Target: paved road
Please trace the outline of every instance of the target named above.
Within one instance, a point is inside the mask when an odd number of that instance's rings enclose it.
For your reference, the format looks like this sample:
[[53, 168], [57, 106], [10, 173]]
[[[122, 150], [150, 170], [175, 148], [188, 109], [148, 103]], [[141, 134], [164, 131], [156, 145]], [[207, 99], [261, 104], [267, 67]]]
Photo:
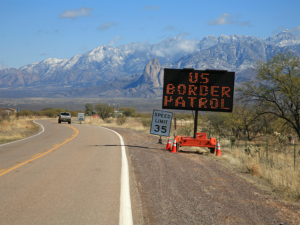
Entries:
[[7, 145], [0, 146], [0, 224], [119, 224], [120, 202], [121, 172], [121, 162], [122, 158], [120, 146], [104, 146], [120, 144], [120, 139], [116, 134], [103, 128], [79, 125], [57, 124], [57, 121], [42, 120], [37, 122], [43, 125], [45, 131], [37, 136]]

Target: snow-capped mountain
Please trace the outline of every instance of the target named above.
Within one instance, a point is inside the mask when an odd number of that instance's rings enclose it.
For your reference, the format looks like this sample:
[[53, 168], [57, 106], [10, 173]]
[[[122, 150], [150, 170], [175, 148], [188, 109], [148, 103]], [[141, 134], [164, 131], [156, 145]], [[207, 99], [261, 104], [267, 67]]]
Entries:
[[173, 68], [191, 68], [204, 69], [208, 68], [215, 69], [225, 69], [231, 71], [239, 72], [248, 68], [254, 68], [257, 60], [265, 61], [277, 52], [281, 52], [285, 49], [257, 40], [250, 41], [239, 41], [228, 43], [219, 43], [209, 48], [202, 51], [197, 52], [181, 58], [173, 63]]
[[222, 34], [220, 37], [208, 36], [199, 41], [193, 40], [186, 40], [181, 37], [176, 37], [164, 40], [156, 44], [151, 45], [145, 42], [141, 43], [132, 43], [116, 47], [102, 46], [96, 48], [81, 55], [76, 55], [69, 59], [59, 59], [51, 58], [38, 62], [31, 63], [20, 68], [20, 70], [32, 73], [41, 74], [42, 78], [48, 76], [58, 71], [64, 71], [72, 69], [76, 69], [83, 70], [88, 69], [98, 73], [105, 74], [106, 71], [117, 71], [123, 75], [142, 72], [148, 61], [155, 57], [159, 60], [161, 64], [171, 64], [176, 60], [187, 55], [207, 49], [220, 43], [230, 43], [242, 41], [250, 42], [258, 39], [250, 36], [234, 35], [227, 36]]
[[295, 35], [292, 33], [288, 31], [283, 31], [278, 34], [279, 35], [273, 36], [272, 36], [264, 40], [267, 43], [278, 46], [283, 47], [287, 46], [291, 46], [295, 45], [300, 44], [300, 36]]
[[183, 68], [208, 69], [225, 69], [237, 72], [237, 79], [240, 75], [247, 77], [247, 73], [253, 69], [257, 60], [265, 61], [278, 52], [291, 51], [300, 56], [300, 38], [292, 33], [284, 31], [277, 35], [265, 39], [261, 39], [252, 36], [236, 35], [207, 36], [200, 40], [187, 40], [182, 36], [166, 39], [156, 44], [150, 44], [146, 42], [140, 43], [132, 43], [116, 47], [106, 46], [100, 46], [83, 54], [77, 55], [68, 59], [62, 59], [50, 58], [39, 62], [35, 62], [24, 66], [18, 69], [6, 69], [0, 71], [0, 88], [18, 87], [19, 88], [52, 89], [93, 87], [105, 84], [109, 82], [118, 80], [128, 84], [135, 81], [137, 74], [142, 74], [148, 62], [154, 58], [158, 60], [159, 64], [166, 68]]

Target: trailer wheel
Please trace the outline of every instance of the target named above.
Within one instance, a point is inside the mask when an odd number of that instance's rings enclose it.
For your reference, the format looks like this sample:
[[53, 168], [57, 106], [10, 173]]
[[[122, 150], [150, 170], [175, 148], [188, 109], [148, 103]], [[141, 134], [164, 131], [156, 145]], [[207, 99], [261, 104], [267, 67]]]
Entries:
[[215, 148], [208, 148], [210, 149], [210, 153], [213, 154], [215, 153]]

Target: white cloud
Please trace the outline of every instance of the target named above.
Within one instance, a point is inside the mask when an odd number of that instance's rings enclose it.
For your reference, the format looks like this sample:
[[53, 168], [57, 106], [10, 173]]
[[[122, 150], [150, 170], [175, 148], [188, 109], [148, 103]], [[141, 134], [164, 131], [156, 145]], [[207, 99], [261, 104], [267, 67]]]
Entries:
[[238, 24], [240, 26], [245, 26], [252, 27], [252, 24], [251, 26], [250, 21], [243, 21]]
[[40, 34], [57, 34], [61, 31], [58, 29], [57, 29], [53, 31], [47, 31], [40, 29], [42, 30], [38, 30], [37, 32], [40, 36]]
[[231, 13], [225, 13], [221, 15], [216, 19], [211, 21], [212, 20], [209, 20], [207, 21], [208, 25], [217, 25], [230, 24], [234, 24], [234, 22], [232, 16], [229, 14]]
[[112, 38], [108, 44], [109, 46], [113, 46], [116, 42], [118, 40], [122, 38], [121, 36], [117, 36], [113, 38]]
[[279, 26], [278, 28], [272, 31], [272, 34], [275, 34], [286, 29], [286, 27], [284, 26]]
[[92, 8], [81, 7], [81, 8], [73, 10], [66, 10], [61, 14], [58, 16], [61, 18], [65, 18], [76, 19], [78, 17], [87, 17], [91, 15], [91, 12]]
[[104, 24], [97, 27], [98, 30], [106, 30], [110, 28], [111, 26], [115, 26], [118, 24], [114, 22], [108, 22]]
[[142, 8], [142, 9], [147, 10], [157, 10], [161, 7], [157, 6], [145, 6], [143, 7]]
[[173, 31], [175, 28], [171, 26], [167, 26], [162, 30], [169, 31]]
[[150, 53], [152, 57], [163, 57], [174, 56], [174, 55], [179, 53], [180, 54], [183, 52], [189, 54], [194, 53], [192, 52], [198, 51], [199, 47], [199, 41], [195, 40], [196, 39], [188, 40], [184, 38], [190, 34], [187, 33], [183, 33], [175, 37], [165, 39], [158, 43], [153, 45], [148, 42], [131, 43], [126, 45], [121, 45], [116, 48], [120, 49], [125, 52], [140, 52], [144, 53], [146, 51]]
[[209, 26], [214, 25], [212, 26], [228, 24], [231, 25], [236, 24], [240, 26], [245, 26], [252, 27], [252, 24], [251, 26], [250, 21], [243, 21], [239, 22], [239, 20], [241, 17], [240, 13], [232, 17], [230, 13], [225, 13], [221, 15], [214, 20], [208, 20], [207, 23]]
[[80, 51], [85, 51], [87, 48], [88, 47], [82, 46], [78, 48]]
[[198, 49], [198, 45], [199, 41], [195, 40], [196, 39], [188, 40], [184, 39], [185, 36], [190, 35], [187, 33], [183, 33], [173, 38], [169, 38], [162, 41], [157, 44], [153, 45], [151, 52], [154, 56], [161, 57], [173, 56], [173, 55], [184, 52], [190, 54], [194, 52]]
[[50, 56], [50, 54], [46, 53], [41, 53], [40, 56]]
[[295, 32], [299, 32], [300, 30], [300, 24], [299, 26], [293, 29], [292, 29], [287, 30], [294, 33]]

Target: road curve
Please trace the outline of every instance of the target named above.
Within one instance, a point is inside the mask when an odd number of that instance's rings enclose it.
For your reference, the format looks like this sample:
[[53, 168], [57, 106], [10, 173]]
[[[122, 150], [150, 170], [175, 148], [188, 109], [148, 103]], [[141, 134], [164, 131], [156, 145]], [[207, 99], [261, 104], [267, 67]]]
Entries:
[[0, 224], [119, 224], [122, 153], [120, 149], [120, 139], [116, 134], [103, 128], [80, 125], [59, 124], [55, 121], [43, 120], [37, 122], [43, 125], [45, 131], [35, 137], [0, 147]]

